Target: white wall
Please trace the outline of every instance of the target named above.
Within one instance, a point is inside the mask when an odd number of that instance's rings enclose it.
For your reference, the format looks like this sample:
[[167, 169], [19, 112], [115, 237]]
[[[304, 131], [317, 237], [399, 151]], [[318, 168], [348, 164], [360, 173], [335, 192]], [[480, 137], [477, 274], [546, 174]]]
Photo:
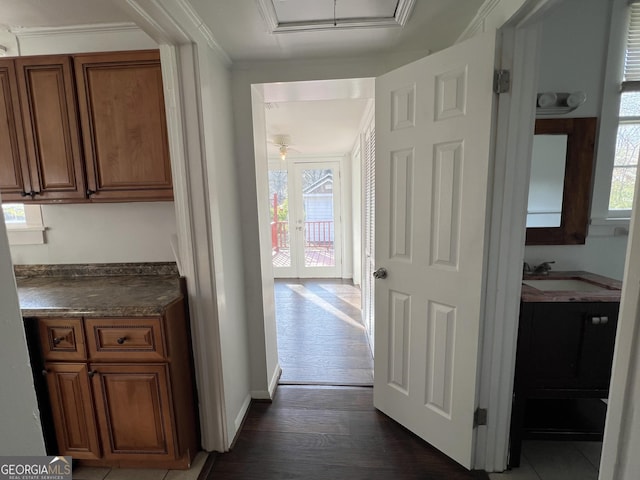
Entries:
[[4, 455], [45, 455], [45, 450], [43, 437], [23, 325], [20, 311], [4, 221], [0, 219], [0, 330], [2, 338], [2, 360], [0, 364], [0, 403], [2, 410], [0, 420], [0, 452]]
[[[587, 101], [572, 113], [561, 117], [601, 117], [605, 76], [607, 69], [607, 56], [612, 0], [565, 0], [551, 10], [542, 23], [541, 48], [538, 91], [573, 92], [581, 89], [587, 93]], [[555, 260], [554, 270], [585, 270], [622, 280], [624, 267], [627, 236], [613, 236], [613, 228], [602, 235], [597, 228], [590, 227], [585, 246], [527, 246], [525, 250], [525, 260], [532, 265], [544, 261]], [[591, 218], [605, 216], [603, 208], [610, 179], [610, 169], [602, 167], [612, 163], [611, 136], [616, 134], [609, 121], [599, 125], [600, 136], [598, 140], [592, 208]], [[606, 144], [608, 149], [601, 148]]]
[[[43, 205], [43, 222], [47, 228], [45, 245], [11, 246], [13, 264], [88, 263], [174, 261], [169, 239], [177, 232], [173, 202], [134, 202], [136, 203], [103, 204]], [[156, 49], [156, 43], [142, 31], [128, 27], [122, 30], [105, 31], [96, 33], [21, 34], [19, 44], [19, 55], [32, 55], [142, 49]], [[17, 51], [10, 51], [11, 55], [18, 55]], [[0, 43], [5, 38], [0, 34]]]
[[200, 84], [202, 99], [202, 113], [211, 220], [211, 227], [213, 231], [213, 252], [216, 290], [221, 347], [227, 429], [230, 439], [234, 438], [240, 427], [250, 400], [251, 383], [250, 372], [250, 354], [246, 318], [241, 221], [239, 209], [240, 192], [245, 193], [244, 183], [237, 180], [234, 151], [232, 119], [234, 115], [231, 103], [231, 93], [230, 75], [228, 69], [210, 49], [200, 48], [199, 52]]
[[175, 261], [170, 242], [172, 236], [176, 234], [176, 222], [173, 202], [150, 202], [143, 203], [86, 204], [66, 205], [42, 205], [43, 222], [47, 229], [45, 233], [46, 243], [41, 245], [13, 245], [10, 250], [14, 264], [101, 263]]

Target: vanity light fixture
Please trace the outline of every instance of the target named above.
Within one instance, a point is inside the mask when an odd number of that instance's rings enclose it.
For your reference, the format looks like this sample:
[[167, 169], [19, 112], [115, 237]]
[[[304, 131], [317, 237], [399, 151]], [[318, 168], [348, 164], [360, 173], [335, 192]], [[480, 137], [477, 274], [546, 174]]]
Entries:
[[568, 113], [574, 110], [586, 102], [586, 94], [583, 90], [570, 93], [564, 92], [545, 92], [537, 94], [536, 109], [537, 116], [560, 115]]

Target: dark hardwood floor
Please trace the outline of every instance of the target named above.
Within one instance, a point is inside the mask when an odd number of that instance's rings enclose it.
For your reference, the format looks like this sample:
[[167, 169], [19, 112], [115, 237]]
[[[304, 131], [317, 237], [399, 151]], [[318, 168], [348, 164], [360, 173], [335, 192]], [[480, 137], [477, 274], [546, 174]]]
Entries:
[[275, 281], [276, 312], [279, 359], [283, 373], [280, 379], [280, 384], [359, 385], [373, 385], [373, 359], [361, 319], [360, 302], [360, 290], [351, 283], [337, 279], [281, 280]]
[[469, 472], [375, 409], [373, 405], [371, 387], [290, 386], [280, 385], [272, 403], [256, 402], [252, 404], [240, 434], [231, 452], [217, 455], [208, 478], [212, 480], [282, 480], [333, 480], [337, 479], [360, 480], [454, 480], [489, 479], [485, 473]]

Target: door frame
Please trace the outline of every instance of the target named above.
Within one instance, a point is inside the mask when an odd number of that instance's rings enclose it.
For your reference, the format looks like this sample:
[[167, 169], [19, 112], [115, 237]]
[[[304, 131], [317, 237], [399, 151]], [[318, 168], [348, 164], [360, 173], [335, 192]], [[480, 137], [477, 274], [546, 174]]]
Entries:
[[547, 11], [562, 0], [528, 0], [498, 29], [502, 36], [502, 50], [497, 60], [498, 68], [509, 70], [511, 74], [510, 91], [499, 95], [497, 111], [490, 225], [488, 247], [486, 254], [486, 283], [487, 287], [483, 314], [484, 324], [481, 341], [479, 378], [476, 402], [478, 408], [487, 409], [487, 425], [475, 428], [475, 468], [493, 472], [505, 471], [507, 465], [521, 289], [522, 262], [524, 257], [527, 204], [535, 114], [535, 106], [532, 100], [536, 99], [539, 57], [540, 21]]

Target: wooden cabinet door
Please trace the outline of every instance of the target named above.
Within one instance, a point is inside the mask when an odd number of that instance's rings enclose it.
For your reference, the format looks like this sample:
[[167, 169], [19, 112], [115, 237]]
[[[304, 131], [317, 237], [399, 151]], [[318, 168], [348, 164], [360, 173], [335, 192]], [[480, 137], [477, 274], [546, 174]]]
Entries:
[[71, 58], [64, 56], [21, 57], [15, 61], [17, 71], [28, 159], [31, 176], [31, 185], [35, 200], [77, 201], [86, 198], [86, 189], [85, 185], [72, 71]]
[[24, 201], [24, 194], [31, 191], [28, 174], [19, 98], [14, 62], [6, 59], [0, 61], [0, 191], [3, 201]]
[[[517, 374], [516, 384], [526, 384], [526, 388], [538, 390], [552, 389], [593, 391], [600, 390], [605, 394], [608, 389], [611, 370], [617, 320], [618, 304], [594, 302], [551, 302], [547, 303], [524, 303], [522, 308], [518, 339]], [[593, 317], [599, 318], [607, 317], [606, 323], [594, 322]]]
[[172, 200], [173, 194], [160, 61], [158, 51], [144, 51], [101, 54], [78, 55], [74, 57], [79, 106], [82, 126], [88, 186], [92, 201], [115, 201], [119, 199], [156, 200]]
[[135, 365], [91, 364], [91, 369], [97, 373], [92, 378], [105, 460], [126, 460], [171, 459], [175, 458], [174, 431], [171, 412], [167, 368], [166, 364], [143, 364]]
[[89, 373], [86, 363], [47, 363], [45, 366], [50, 399], [58, 446], [57, 454], [68, 455], [78, 459], [100, 459], [100, 449], [89, 379]]

